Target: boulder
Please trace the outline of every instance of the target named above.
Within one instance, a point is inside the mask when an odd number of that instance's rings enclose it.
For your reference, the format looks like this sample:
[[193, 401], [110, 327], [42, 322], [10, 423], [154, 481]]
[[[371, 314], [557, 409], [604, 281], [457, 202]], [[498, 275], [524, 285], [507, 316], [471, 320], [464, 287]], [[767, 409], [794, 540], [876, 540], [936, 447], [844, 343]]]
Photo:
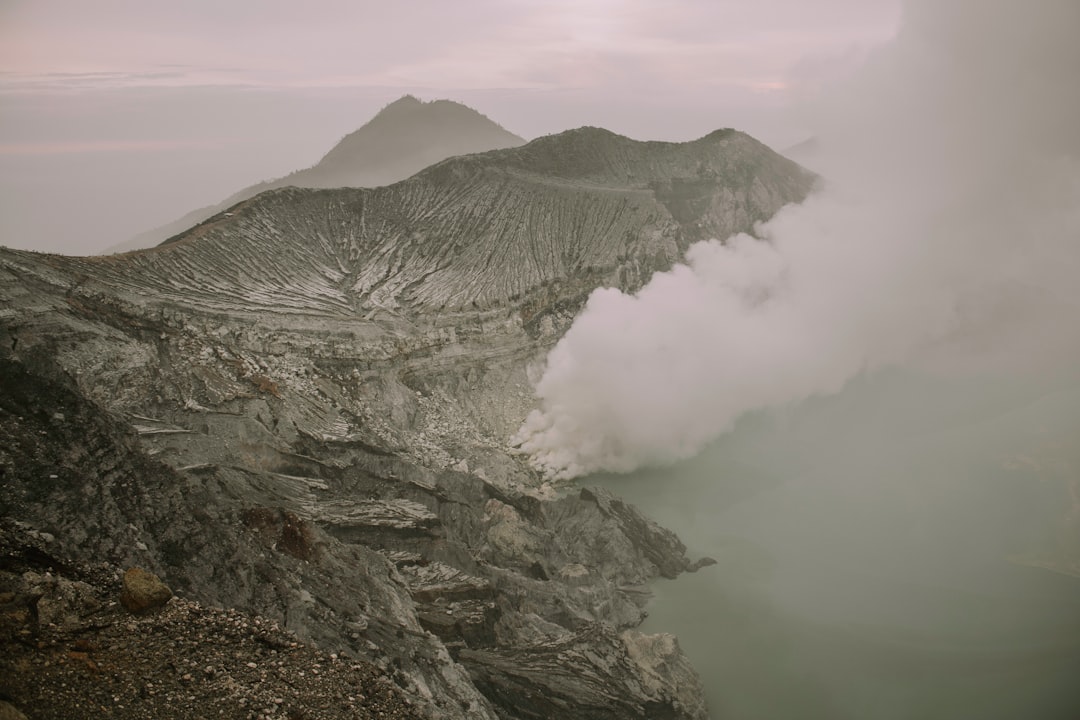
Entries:
[[156, 575], [138, 567], [129, 568], [124, 574], [122, 588], [119, 599], [122, 605], [130, 612], [138, 614], [162, 606], [169, 601], [173, 594], [170, 588], [161, 581]]

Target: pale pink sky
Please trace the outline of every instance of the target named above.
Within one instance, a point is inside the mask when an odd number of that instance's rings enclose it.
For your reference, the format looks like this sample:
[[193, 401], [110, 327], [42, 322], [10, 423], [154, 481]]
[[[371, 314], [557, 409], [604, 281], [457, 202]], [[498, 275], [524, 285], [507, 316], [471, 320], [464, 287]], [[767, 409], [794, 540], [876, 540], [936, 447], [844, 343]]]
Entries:
[[742, 129], [781, 149], [806, 133], [789, 109], [821, 82], [853, 66], [865, 51], [892, 37], [898, 24], [900, 0], [419, 0], [379, 3], [351, 0], [304, 3], [263, 0], [161, 2], [142, 0], [0, 0], [0, 244], [47, 251], [90, 253], [222, 198], [243, 186], [311, 165], [342, 136], [360, 126], [383, 106], [408, 91], [424, 99], [447, 98], [465, 102], [526, 139], [583, 125], [597, 125], [641, 139], [692, 139], [725, 125]]

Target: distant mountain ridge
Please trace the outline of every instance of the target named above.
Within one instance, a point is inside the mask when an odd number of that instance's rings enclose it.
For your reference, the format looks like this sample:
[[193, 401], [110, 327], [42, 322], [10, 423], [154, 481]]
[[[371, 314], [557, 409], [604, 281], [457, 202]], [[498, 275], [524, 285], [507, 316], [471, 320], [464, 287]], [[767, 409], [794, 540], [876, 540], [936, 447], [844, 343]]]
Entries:
[[368, 189], [276, 189], [238, 203], [149, 252], [67, 262], [145, 298], [232, 312], [296, 312], [338, 317], [382, 311], [403, 315], [513, 305], [555, 283], [580, 298], [598, 284], [634, 288], [655, 271], [669, 268], [693, 241], [748, 232], [788, 202], [802, 200], [813, 181], [810, 173], [742, 132], [721, 129], [691, 143], [641, 142], [598, 128], [582, 128], [538, 139], [524, 146], [449, 158], [397, 184]]
[[107, 248], [102, 255], [152, 247], [196, 225], [236, 204], [268, 190], [290, 186], [310, 188], [357, 187], [378, 187], [403, 180], [433, 164], [453, 156], [518, 146], [525, 143], [524, 139], [508, 131], [484, 115], [462, 104], [445, 99], [425, 102], [411, 95], [407, 95], [384, 107], [366, 124], [343, 138], [314, 166], [244, 188], [215, 205], [199, 208], [170, 223], [144, 232], [123, 243]]

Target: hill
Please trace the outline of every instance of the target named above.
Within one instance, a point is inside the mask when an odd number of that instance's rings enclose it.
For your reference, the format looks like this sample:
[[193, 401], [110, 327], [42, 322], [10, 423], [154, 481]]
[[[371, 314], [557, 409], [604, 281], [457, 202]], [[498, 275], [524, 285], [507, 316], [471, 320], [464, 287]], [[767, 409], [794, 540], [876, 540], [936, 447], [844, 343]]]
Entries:
[[197, 224], [235, 204], [270, 189], [290, 186], [314, 188], [349, 187], [376, 187], [400, 181], [433, 164], [449, 157], [520, 145], [525, 141], [471, 108], [449, 100], [424, 102], [412, 96], [405, 96], [385, 107], [365, 125], [346, 136], [312, 167], [296, 171], [280, 178], [256, 184], [238, 191], [216, 205], [199, 208], [170, 223], [139, 234], [125, 242], [106, 249], [103, 254], [124, 252], [151, 247]]

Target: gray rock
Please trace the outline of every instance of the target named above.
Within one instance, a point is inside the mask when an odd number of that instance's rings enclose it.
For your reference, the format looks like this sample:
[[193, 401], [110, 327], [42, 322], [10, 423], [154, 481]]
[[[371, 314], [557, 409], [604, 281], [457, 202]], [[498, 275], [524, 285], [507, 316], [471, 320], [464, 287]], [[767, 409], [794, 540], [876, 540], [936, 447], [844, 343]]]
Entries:
[[93, 587], [84, 582], [71, 580], [48, 573], [25, 572], [23, 576], [23, 594], [29, 597], [39, 625], [51, 625], [66, 631], [76, 630], [84, 625], [88, 617], [101, 608], [102, 604]]
[[616, 634], [609, 626], [593, 625], [565, 638], [541, 644], [488, 650], [462, 649], [456, 656], [468, 669], [475, 683], [510, 716], [525, 719], [563, 718], [567, 720], [624, 720], [628, 718], [703, 720], [707, 715], [698, 678], [671, 636], [648, 636], [637, 633]]

